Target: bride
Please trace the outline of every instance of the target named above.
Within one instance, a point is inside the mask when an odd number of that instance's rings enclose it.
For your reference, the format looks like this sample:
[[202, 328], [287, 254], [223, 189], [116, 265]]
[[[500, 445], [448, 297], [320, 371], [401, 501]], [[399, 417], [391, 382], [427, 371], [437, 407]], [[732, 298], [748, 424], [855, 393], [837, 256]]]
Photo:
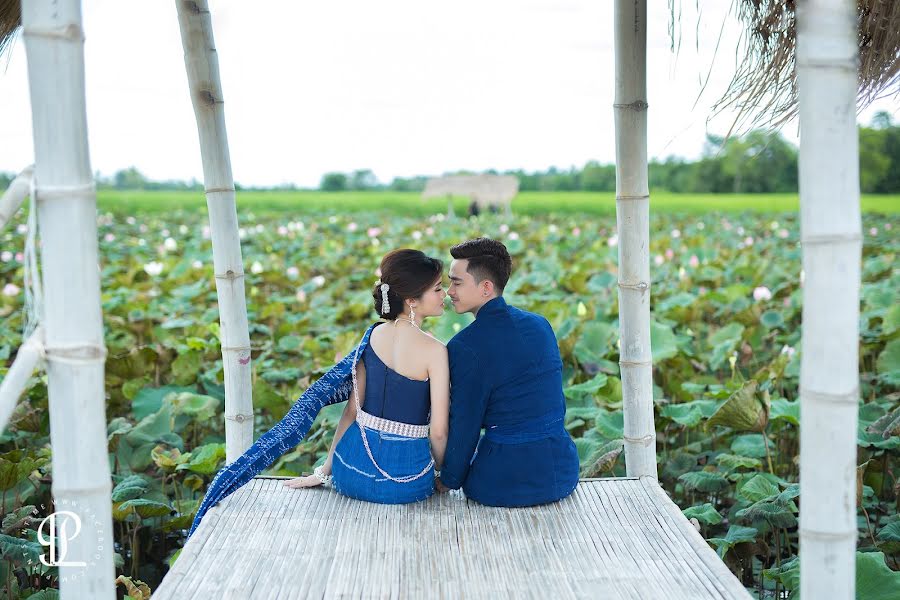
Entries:
[[404, 503], [423, 500], [432, 494], [444, 460], [449, 428], [449, 367], [446, 346], [420, 329], [424, 318], [443, 314], [442, 262], [414, 249], [398, 249], [386, 255], [381, 262], [381, 279], [374, 288], [374, 308], [384, 320], [367, 328], [359, 344], [317, 380], [300, 397], [281, 420], [261, 436], [241, 456], [217, 472], [199, 506], [188, 534], [190, 539], [209, 510], [275, 462], [280, 456], [296, 447], [306, 435], [320, 410], [325, 406], [348, 401], [325, 462], [312, 476], [293, 478], [284, 484], [293, 489], [331, 483], [343, 495], [379, 503]]
[[420, 501], [433, 494], [435, 477], [439, 473], [447, 442], [449, 415], [449, 368], [446, 346], [420, 329], [424, 318], [442, 315], [445, 293], [442, 284], [442, 262], [417, 250], [401, 249], [387, 254], [380, 264], [381, 281], [376, 283], [373, 294], [376, 309], [386, 322], [375, 326], [365, 347], [356, 351], [351, 371], [353, 386], [352, 395], [337, 426], [333, 441], [324, 464], [316, 468], [312, 475], [292, 479], [284, 483], [288, 488], [304, 488], [330, 484], [341, 494], [366, 501], [390, 504]]

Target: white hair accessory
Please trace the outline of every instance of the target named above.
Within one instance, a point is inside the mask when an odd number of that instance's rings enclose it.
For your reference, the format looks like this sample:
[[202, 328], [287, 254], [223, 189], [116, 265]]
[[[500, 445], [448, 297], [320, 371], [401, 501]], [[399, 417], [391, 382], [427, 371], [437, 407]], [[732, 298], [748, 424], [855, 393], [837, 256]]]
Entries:
[[390, 310], [388, 294], [390, 287], [387, 283], [382, 283], [380, 287], [382, 294], [382, 314], [387, 314]]

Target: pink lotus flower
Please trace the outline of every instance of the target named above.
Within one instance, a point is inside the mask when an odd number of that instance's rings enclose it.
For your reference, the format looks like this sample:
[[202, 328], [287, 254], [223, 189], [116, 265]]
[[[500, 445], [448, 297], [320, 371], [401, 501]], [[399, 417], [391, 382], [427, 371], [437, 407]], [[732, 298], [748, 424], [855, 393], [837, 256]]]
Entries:
[[299, 270], [296, 266], [292, 266], [287, 268], [286, 272], [286, 276], [290, 279], [297, 279], [299, 276]]
[[289, 231], [287, 227], [283, 225], [282, 225], [277, 228], [277, 233], [281, 236], [285, 236], [287, 235]]
[[693, 268], [695, 268], [699, 266], [700, 262], [697, 256], [696, 255], [692, 255], [689, 260], [689, 265]]
[[107, 233], [106, 235], [105, 233], [104, 240], [107, 242], [112, 242], [116, 239], [115, 235], [111, 233]]
[[889, 231], [890, 230], [892, 229], [892, 225], [890, 222], [886, 222], [884, 225], [884, 229]]
[[3, 289], [3, 295], [10, 297], [15, 297], [20, 293], [21, 289], [16, 285], [12, 283], [7, 283]]
[[762, 286], [758, 286], [753, 291], [753, 297], [757, 302], [770, 300], [772, 298], [772, 294], [768, 287]]
[[778, 237], [782, 239], [786, 239], [789, 235], [789, 231], [783, 228], [778, 231]]
[[28, 229], [27, 225], [23, 224], [19, 224], [16, 229], [17, 233], [23, 235], [27, 233]]
[[672, 260], [674, 257], [674, 251], [670, 248], [668, 248], [665, 252], [665, 258], [668, 260]]
[[367, 231], [367, 235], [371, 238], [372, 238], [376, 237], [382, 233], [382, 232], [381, 228], [375, 227], [370, 227]]
[[609, 237], [607, 241], [607, 245], [610, 247], [616, 247], [618, 243], [618, 239], [616, 235], [612, 235], [614, 236]]
[[655, 255], [654, 259], [654, 263], [658, 266], [663, 264], [665, 262], [665, 258], [661, 255]]
[[576, 237], [580, 236], [581, 234], [581, 229], [578, 227], [576, 227], [572, 229], [572, 235]]
[[677, 239], [681, 237], [681, 233], [679, 229], [673, 229], [671, 232], [671, 237]]
[[519, 235], [515, 232], [510, 232], [508, 236], [508, 239], [511, 240], [517, 240], [519, 239]]
[[307, 297], [306, 293], [304, 290], [300, 289], [296, 292], [296, 298], [298, 302], [305, 302]]
[[13, 253], [9, 251], [3, 251], [0, 255], [0, 261], [4, 262], [8, 262], [12, 260], [13, 258]]
[[413, 239], [418, 241], [422, 238], [422, 234], [420, 231], [416, 230], [417, 231], [413, 231], [411, 235]]
[[425, 231], [425, 234], [429, 236], [435, 235], [434, 234], [434, 229], [431, 227], [427, 227]]
[[878, 232], [878, 228], [876, 227], [871, 227], [869, 230], [870, 237], [871, 236], [877, 236]]
[[358, 226], [356, 222], [352, 222], [348, 224], [347, 229], [348, 231], [353, 232], [357, 231], [358, 227]]
[[506, 224], [501, 224], [499, 229], [501, 233], [505, 234], [506, 233], [509, 231], [509, 226]]
[[24, 256], [22, 252], [17, 252], [15, 255], [15, 260], [18, 262], [23, 262], [24, 260]]

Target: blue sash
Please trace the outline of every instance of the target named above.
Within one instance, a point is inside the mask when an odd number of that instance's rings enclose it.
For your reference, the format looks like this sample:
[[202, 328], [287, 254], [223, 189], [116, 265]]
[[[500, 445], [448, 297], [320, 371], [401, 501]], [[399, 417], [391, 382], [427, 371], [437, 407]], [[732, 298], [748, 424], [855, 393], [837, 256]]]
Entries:
[[376, 324], [372, 324], [366, 331], [359, 345], [308, 388], [280, 421], [264, 434], [240, 457], [220, 470], [213, 479], [199, 507], [188, 535], [188, 540], [199, 525], [207, 511], [272, 464], [286, 452], [293, 449], [306, 435], [322, 407], [348, 400], [353, 388], [351, 375], [354, 353], [365, 351], [371, 332]]

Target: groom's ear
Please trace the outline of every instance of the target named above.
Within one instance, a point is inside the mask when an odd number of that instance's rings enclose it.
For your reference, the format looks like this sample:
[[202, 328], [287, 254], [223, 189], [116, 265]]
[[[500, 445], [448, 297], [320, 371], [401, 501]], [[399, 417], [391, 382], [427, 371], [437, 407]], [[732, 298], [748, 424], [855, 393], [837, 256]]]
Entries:
[[484, 296], [490, 296], [495, 291], [495, 287], [494, 282], [489, 279], [484, 279], [481, 284]]

